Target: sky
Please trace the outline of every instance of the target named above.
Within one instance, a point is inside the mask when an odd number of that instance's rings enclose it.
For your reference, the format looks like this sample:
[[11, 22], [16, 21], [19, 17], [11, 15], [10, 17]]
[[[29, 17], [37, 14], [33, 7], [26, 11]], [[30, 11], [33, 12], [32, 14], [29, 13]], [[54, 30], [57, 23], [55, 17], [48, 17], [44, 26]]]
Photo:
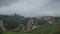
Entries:
[[0, 14], [6, 15], [10, 15], [15, 13], [19, 15], [22, 15], [26, 17], [30, 17], [43, 16], [60, 16], [60, 0], [0, 0]]

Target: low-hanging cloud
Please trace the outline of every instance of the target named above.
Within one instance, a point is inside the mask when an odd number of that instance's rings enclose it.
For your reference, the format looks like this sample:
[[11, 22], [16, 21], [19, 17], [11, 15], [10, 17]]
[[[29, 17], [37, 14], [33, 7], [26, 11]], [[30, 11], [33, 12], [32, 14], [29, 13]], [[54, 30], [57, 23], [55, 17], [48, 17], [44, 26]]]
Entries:
[[0, 7], [8, 6], [9, 5], [13, 3], [15, 3], [21, 0], [0, 0]]
[[60, 0], [0, 0], [0, 14], [5, 14], [9, 15], [15, 13], [19, 14], [20, 16], [20, 14], [26, 17], [41, 16], [49, 16], [47, 15], [54, 16], [60, 16]]

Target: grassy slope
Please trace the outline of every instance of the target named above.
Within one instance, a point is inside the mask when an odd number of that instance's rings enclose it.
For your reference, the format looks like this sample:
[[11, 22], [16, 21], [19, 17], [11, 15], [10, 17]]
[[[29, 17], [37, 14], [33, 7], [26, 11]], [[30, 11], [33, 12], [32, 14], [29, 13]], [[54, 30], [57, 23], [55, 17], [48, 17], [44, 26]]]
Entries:
[[50, 24], [52, 25], [47, 24], [46, 23], [43, 27], [35, 29], [30, 32], [25, 33], [23, 32], [4, 32], [4, 34], [60, 34], [60, 23], [58, 22], [54, 23], [56, 24]]
[[30, 34], [32, 33], [28, 33], [18, 32], [5, 32], [5, 34]]
[[40, 28], [34, 29], [32, 32], [36, 34], [57, 34], [55, 33], [60, 34], [59, 32], [60, 30], [60, 23], [58, 22], [54, 23], [56, 24], [50, 24], [52, 25], [47, 24]]

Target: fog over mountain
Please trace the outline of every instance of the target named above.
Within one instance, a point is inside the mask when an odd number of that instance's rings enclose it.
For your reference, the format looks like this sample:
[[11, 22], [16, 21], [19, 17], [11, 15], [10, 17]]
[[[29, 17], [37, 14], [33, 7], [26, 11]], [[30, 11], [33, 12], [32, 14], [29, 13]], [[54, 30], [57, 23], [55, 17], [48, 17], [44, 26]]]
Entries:
[[60, 16], [60, 0], [0, 0], [0, 14], [10, 15], [16, 13], [20, 15], [22, 15], [26, 17], [30, 17], [39, 16], [45, 16], [49, 15], [50, 16]]

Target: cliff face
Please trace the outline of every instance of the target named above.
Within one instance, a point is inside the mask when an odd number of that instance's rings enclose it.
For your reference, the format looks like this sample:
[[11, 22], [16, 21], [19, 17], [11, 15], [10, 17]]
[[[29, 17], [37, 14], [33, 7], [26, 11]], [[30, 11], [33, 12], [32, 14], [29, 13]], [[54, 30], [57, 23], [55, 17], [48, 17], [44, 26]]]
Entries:
[[43, 20], [47, 21], [50, 25], [51, 24], [55, 21], [53, 17], [51, 16], [46, 16], [42, 18], [44, 19]]
[[36, 19], [34, 18], [30, 18], [27, 25], [27, 29], [30, 30], [36, 28], [37, 28], [37, 26], [38, 24]]
[[4, 31], [6, 31], [4, 24], [2, 20], [0, 20], [0, 28]]

